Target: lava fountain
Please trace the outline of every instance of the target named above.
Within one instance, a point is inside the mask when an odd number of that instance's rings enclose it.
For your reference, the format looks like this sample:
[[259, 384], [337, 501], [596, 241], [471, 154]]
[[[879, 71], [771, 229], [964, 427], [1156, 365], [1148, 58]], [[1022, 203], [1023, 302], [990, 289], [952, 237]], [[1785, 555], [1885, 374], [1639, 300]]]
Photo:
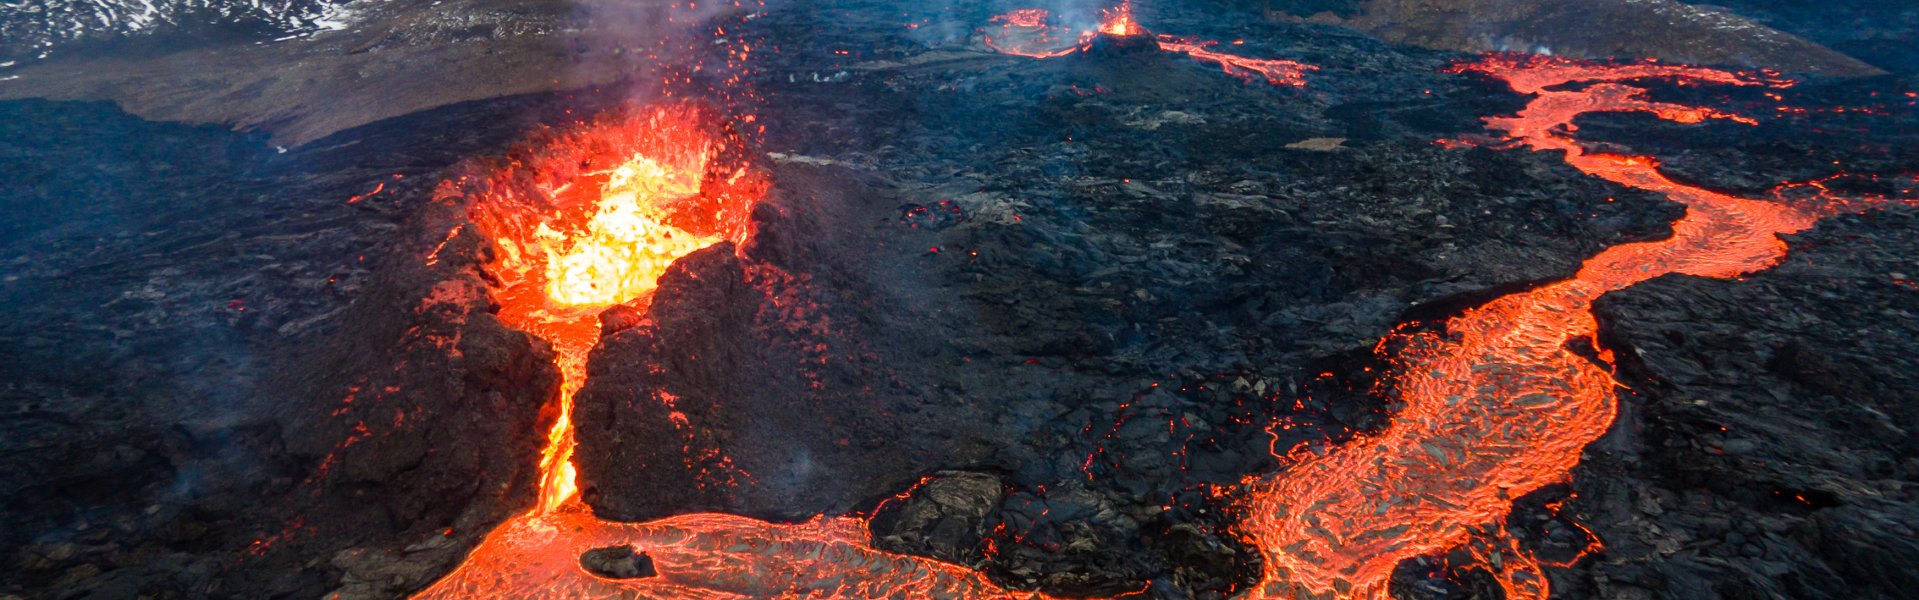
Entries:
[[685, 104], [618, 111], [553, 141], [493, 176], [492, 195], [475, 201], [471, 219], [497, 243], [498, 255], [488, 272], [501, 282], [499, 318], [507, 325], [538, 336], [551, 344], [563, 377], [558, 416], [542, 458], [539, 512], [552, 512], [575, 494], [571, 416], [572, 396], [584, 384], [586, 355], [599, 338], [598, 312], [617, 304], [645, 304], [668, 266], [678, 258], [727, 238], [738, 242], [746, 236], [747, 213], [764, 189], [764, 179], [746, 166], [721, 159], [725, 134], [715, 130], [712, 111]]
[[[1453, 67], [1454, 72], [1488, 75], [1533, 98], [1516, 116], [1488, 118], [1487, 126], [1510, 141], [1538, 151], [1563, 151], [1568, 164], [1587, 174], [1630, 187], [1660, 193], [1687, 208], [1668, 240], [1616, 245], [1585, 261], [1573, 278], [1495, 300], [1445, 322], [1444, 333], [1394, 334], [1404, 351], [1389, 358], [1401, 376], [1394, 392], [1405, 405], [1385, 431], [1358, 439], [1253, 485], [1244, 533], [1263, 552], [1267, 573], [1255, 595], [1266, 597], [1384, 598], [1393, 568], [1402, 560], [1464, 546], [1492, 567], [1509, 599], [1546, 598], [1550, 589], [1537, 563], [1506, 534], [1502, 525], [1514, 499], [1567, 478], [1585, 446], [1609, 430], [1617, 410], [1609, 351], [1597, 348], [1592, 302], [1603, 294], [1671, 273], [1724, 279], [1770, 268], [1784, 257], [1787, 247], [1778, 236], [1808, 229], [1823, 216], [1871, 207], [1888, 199], [1833, 197], [1820, 188], [1813, 198], [1791, 198], [1783, 185], [1765, 199], [1741, 198], [1675, 182], [1661, 173], [1655, 158], [1590, 152], [1571, 137], [1578, 116], [1598, 112], [1643, 112], [1685, 124], [1719, 118], [1751, 124], [1753, 120], [1719, 110], [1653, 101], [1632, 80], [1661, 77], [1691, 84], [1790, 86], [1775, 77], [1651, 63], [1595, 64], [1555, 58], [1497, 55]], [[1598, 360], [1585, 359], [1572, 348], [1588, 348]]]
[[1184, 54], [1194, 59], [1218, 64], [1223, 72], [1248, 80], [1261, 79], [1273, 85], [1300, 87], [1305, 84], [1304, 73], [1317, 70], [1316, 66], [1288, 60], [1251, 58], [1214, 51], [1215, 41], [1153, 33], [1145, 29], [1134, 16], [1130, 2], [1125, 2], [1105, 11], [1099, 24], [1094, 28], [1076, 32], [1071, 28], [1053, 24], [1051, 12], [1041, 9], [1019, 9], [990, 19], [1000, 27], [998, 34], [981, 36], [985, 45], [1000, 53], [1035, 58], [1055, 58], [1087, 51], [1103, 39], [1122, 45], [1149, 45], [1162, 51]]
[[1134, 17], [1130, 1], [1126, 1], [1116, 7], [1105, 12], [1104, 17], [1097, 30], [1098, 34], [1117, 37], [1133, 36], [1147, 34], [1146, 30], [1140, 26]]
[[585, 384], [587, 355], [600, 337], [599, 312], [619, 304], [643, 310], [660, 277], [676, 259], [724, 240], [741, 241], [749, 234], [748, 213], [766, 189], [766, 178], [731, 151], [739, 141], [722, 127], [714, 110], [688, 103], [616, 110], [508, 154], [513, 158], [483, 177], [444, 183], [438, 195], [449, 202], [467, 196], [470, 220], [495, 242], [495, 252], [486, 272], [498, 283], [499, 319], [507, 325], [546, 340], [563, 377], [556, 404], [557, 414], [540, 461], [541, 480], [537, 507], [497, 529], [450, 580], [458, 580], [478, 558], [500, 553], [514, 554], [512, 531], [529, 526], [545, 526], [551, 514], [584, 511], [568, 504], [577, 491], [571, 456], [574, 446], [571, 417], [574, 394]]

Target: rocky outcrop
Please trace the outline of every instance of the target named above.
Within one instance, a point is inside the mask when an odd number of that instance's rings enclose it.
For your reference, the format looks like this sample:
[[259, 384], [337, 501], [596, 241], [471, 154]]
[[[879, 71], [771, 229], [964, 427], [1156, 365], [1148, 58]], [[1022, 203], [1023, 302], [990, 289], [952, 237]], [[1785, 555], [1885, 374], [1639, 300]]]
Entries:
[[1000, 506], [1005, 493], [1004, 484], [998, 477], [985, 473], [943, 472], [927, 478], [897, 498], [880, 506], [871, 524], [875, 547], [891, 552], [927, 556], [958, 564], [976, 563], [982, 555], [981, 546], [991, 533], [993, 523], [990, 518]]

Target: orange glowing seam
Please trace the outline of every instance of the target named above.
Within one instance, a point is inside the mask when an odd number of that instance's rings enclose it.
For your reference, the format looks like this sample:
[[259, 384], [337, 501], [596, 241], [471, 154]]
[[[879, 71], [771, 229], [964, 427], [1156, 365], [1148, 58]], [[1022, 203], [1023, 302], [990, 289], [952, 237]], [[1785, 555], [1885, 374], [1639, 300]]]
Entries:
[[1215, 42], [1185, 39], [1162, 35], [1158, 40], [1161, 50], [1186, 54], [1197, 60], [1214, 62], [1220, 65], [1223, 72], [1248, 79], [1256, 75], [1273, 85], [1296, 87], [1305, 86], [1304, 74], [1318, 69], [1318, 67], [1284, 59], [1261, 59], [1244, 57], [1208, 50]]
[[350, 197], [347, 201], [348, 204], [354, 204], [366, 198], [379, 194], [384, 190], [385, 182], [377, 182], [375, 188], [368, 192]]

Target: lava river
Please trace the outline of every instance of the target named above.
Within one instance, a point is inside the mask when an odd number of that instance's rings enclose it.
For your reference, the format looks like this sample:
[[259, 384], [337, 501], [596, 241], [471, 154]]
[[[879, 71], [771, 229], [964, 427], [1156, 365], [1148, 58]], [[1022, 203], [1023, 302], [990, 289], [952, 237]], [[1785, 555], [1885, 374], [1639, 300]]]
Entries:
[[[1663, 78], [1696, 84], [1788, 86], [1788, 81], [1711, 69], [1646, 63], [1608, 65], [1537, 56], [1495, 55], [1453, 69], [1497, 78], [1534, 98], [1516, 116], [1487, 118], [1489, 129], [1536, 151], [1565, 151], [1565, 161], [1582, 172], [1626, 186], [1660, 193], [1687, 208], [1667, 240], [1616, 245], [1585, 261], [1573, 278], [1498, 299], [1446, 321], [1444, 334], [1403, 334], [1406, 350], [1391, 359], [1400, 375], [1395, 393], [1405, 405], [1385, 431], [1358, 439], [1253, 486], [1243, 531], [1262, 551], [1267, 565], [1259, 596], [1286, 597], [1298, 590], [1318, 596], [1383, 598], [1394, 566], [1405, 559], [1466, 545], [1496, 570], [1507, 598], [1546, 598], [1549, 587], [1536, 562], [1506, 536], [1501, 525], [1515, 498], [1565, 479], [1585, 446], [1607, 432], [1617, 411], [1608, 351], [1597, 350], [1592, 302], [1601, 295], [1667, 274], [1728, 278], [1769, 268], [1783, 258], [1788, 248], [1778, 235], [1807, 230], [1823, 216], [1868, 208], [1881, 199], [1816, 196], [1789, 200], [1784, 185], [1765, 199], [1740, 198], [1678, 183], [1662, 174], [1654, 158], [1589, 152], [1570, 136], [1577, 116], [1599, 112], [1640, 112], [1687, 124], [1722, 118], [1752, 124], [1751, 119], [1711, 109], [1650, 101], [1632, 79]], [[1596, 349], [1597, 362], [1568, 350], [1576, 345]]]
[[[1498, 299], [1446, 321], [1443, 333], [1394, 333], [1397, 396], [1405, 405], [1386, 429], [1246, 484], [1242, 535], [1264, 555], [1264, 574], [1248, 597], [1381, 598], [1399, 561], [1465, 546], [1492, 560], [1510, 598], [1544, 598], [1549, 590], [1537, 565], [1502, 533], [1501, 525], [1516, 497], [1567, 478], [1586, 445], [1608, 431], [1617, 402], [1606, 351], [1593, 349], [1597, 326], [1590, 309], [1595, 298], [1668, 273], [1728, 278], [1774, 266], [1787, 250], [1779, 235], [1804, 230], [1826, 215], [1868, 208], [1880, 200], [1778, 191], [1766, 198], [1741, 198], [1688, 186], [1664, 177], [1653, 158], [1588, 152], [1570, 135], [1575, 117], [1594, 112], [1641, 112], [1684, 123], [1745, 118], [1711, 109], [1654, 102], [1632, 80], [1659, 78], [1733, 86], [1787, 86], [1774, 78], [1701, 68], [1643, 63], [1605, 65], [1542, 57], [1491, 56], [1455, 68], [1504, 81], [1533, 100], [1515, 116], [1488, 118], [1489, 130], [1538, 151], [1563, 151], [1568, 164], [1592, 176], [1662, 194], [1687, 207], [1668, 240], [1616, 245], [1591, 258], [1569, 279]], [[1039, 594], [1001, 589], [975, 571], [930, 559], [886, 553], [870, 547], [864, 520], [856, 517], [823, 517], [801, 524], [777, 524], [723, 514], [692, 514], [643, 523], [599, 521], [570, 496], [570, 474], [563, 468], [567, 436], [563, 414], [547, 464], [553, 471], [541, 507], [501, 525], [453, 572], [420, 595], [427, 598], [517, 597], [522, 598], [1039, 598]], [[567, 376], [566, 396], [579, 386], [584, 354], [598, 336], [592, 310], [643, 297], [670, 260], [714, 241], [745, 236], [744, 211], [764, 188], [759, 175], [719, 160], [723, 139], [647, 132], [711, 132], [710, 128], [674, 126], [691, 113], [665, 109], [639, 117], [640, 126], [607, 125], [616, 135], [580, 134], [565, 143], [626, 161], [579, 173], [580, 153], [568, 150], [543, 162], [557, 173], [530, 167], [501, 177], [490, 201], [533, 209], [480, 210], [475, 220], [503, 243], [504, 317], [554, 343]], [[653, 557], [658, 576], [631, 580], [598, 579], [579, 566], [582, 551], [607, 545], [631, 545]]]

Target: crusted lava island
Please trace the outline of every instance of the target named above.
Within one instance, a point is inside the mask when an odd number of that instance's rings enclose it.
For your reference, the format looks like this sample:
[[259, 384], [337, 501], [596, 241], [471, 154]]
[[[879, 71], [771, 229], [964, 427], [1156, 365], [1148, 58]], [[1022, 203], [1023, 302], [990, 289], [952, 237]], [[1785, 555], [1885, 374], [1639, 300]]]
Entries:
[[1913, 599], [1919, 573], [1919, 57], [1919, 6], [1837, 0], [1814, 9], [1775, 0], [1203, 0], [902, 1], [330, 0], [94, 1], [0, 12], [0, 479], [0, 600], [146, 598], [1143, 599]]

